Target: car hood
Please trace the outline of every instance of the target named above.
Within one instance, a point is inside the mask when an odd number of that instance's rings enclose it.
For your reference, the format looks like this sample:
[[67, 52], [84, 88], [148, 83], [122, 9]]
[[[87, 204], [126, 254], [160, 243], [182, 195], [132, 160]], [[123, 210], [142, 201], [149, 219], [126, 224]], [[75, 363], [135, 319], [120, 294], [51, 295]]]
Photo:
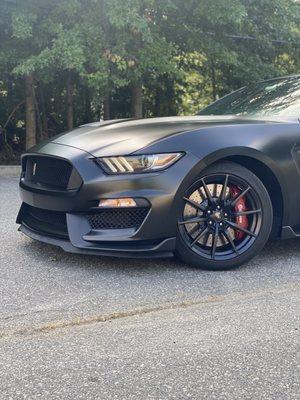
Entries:
[[86, 124], [74, 130], [60, 135], [54, 138], [51, 142], [63, 145], [71, 146], [85, 151], [96, 157], [116, 155], [124, 155], [136, 152], [146, 147], [171, 135], [194, 130], [214, 125], [248, 124], [269, 122], [263, 119], [243, 119], [239, 117], [229, 116], [197, 116], [193, 117], [175, 117], [128, 120], [116, 120]]

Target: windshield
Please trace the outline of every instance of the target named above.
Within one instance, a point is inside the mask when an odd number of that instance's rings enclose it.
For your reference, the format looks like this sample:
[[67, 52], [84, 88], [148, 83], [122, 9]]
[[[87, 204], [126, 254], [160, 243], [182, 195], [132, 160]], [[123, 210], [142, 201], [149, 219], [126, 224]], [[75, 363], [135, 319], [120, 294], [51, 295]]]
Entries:
[[245, 87], [226, 96], [207, 107], [198, 114], [200, 115], [242, 115], [277, 116], [300, 117], [300, 77], [285, 78], [261, 82]]

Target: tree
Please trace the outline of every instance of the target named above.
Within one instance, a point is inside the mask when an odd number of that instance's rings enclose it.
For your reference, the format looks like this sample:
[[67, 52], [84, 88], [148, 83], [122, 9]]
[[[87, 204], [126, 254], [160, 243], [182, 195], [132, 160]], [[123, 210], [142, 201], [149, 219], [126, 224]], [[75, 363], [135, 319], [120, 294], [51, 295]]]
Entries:
[[113, 64], [111, 70], [117, 71], [119, 75], [128, 85], [131, 89], [131, 110], [134, 117], [140, 118], [143, 114], [142, 106], [143, 102], [143, 85], [146, 80], [156, 80], [165, 74], [172, 73], [176, 67], [174, 60], [176, 48], [173, 43], [167, 42], [160, 29], [158, 22], [162, 14], [166, 8], [161, 6], [160, 2], [152, 0], [148, 1], [132, 0], [107, 0], [103, 1], [105, 18], [103, 30], [106, 35], [106, 42], [108, 46], [105, 50], [104, 54], [107, 59]]
[[[171, 36], [175, 32], [177, 42], [183, 52], [196, 51], [206, 58], [206, 63], [202, 64], [200, 73], [210, 77], [212, 90], [212, 99], [229, 91], [252, 81], [298, 71], [300, 59], [299, 55], [300, 41], [299, 29], [300, 23], [300, 7], [293, 0], [229, 0], [225, 1], [217, 0], [187, 0], [183, 2], [179, 0], [173, 1], [180, 13], [174, 12], [168, 16], [168, 23], [167, 30]], [[283, 64], [279, 61], [288, 58], [287, 68], [282, 68]], [[181, 32], [176, 29], [178, 23], [185, 28]]]

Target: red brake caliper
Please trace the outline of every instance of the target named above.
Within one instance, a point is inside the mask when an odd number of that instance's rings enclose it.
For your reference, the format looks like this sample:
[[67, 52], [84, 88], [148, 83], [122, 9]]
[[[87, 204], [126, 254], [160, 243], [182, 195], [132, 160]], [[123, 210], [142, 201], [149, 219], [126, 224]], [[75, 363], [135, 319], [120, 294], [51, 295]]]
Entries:
[[[247, 215], [241, 215], [236, 217], [236, 224], [240, 227], [246, 229], [248, 228], [249, 224]], [[246, 202], [246, 201], [245, 197], [241, 197], [236, 204], [234, 208], [236, 213], [237, 212], [242, 212], [247, 211]], [[230, 186], [230, 194], [231, 198], [236, 198], [241, 192], [241, 190], [236, 186]], [[240, 240], [244, 238], [245, 234], [244, 232], [235, 230], [235, 238], [236, 240]]]

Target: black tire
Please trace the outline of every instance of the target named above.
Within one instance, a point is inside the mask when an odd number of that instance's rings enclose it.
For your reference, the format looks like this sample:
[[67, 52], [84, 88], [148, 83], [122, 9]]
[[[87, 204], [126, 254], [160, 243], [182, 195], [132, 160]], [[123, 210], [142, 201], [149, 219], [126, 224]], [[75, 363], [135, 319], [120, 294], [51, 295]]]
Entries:
[[[255, 256], [262, 250], [269, 238], [272, 229], [273, 217], [272, 203], [265, 187], [258, 177], [245, 167], [231, 162], [220, 162], [209, 167], [202, 172], [200, 176], [188, 185], [179, 210], [176, 247], [176, 256], [184, 262], [203, 269], [216, 270], [222, 270], [235, 268], [247, 262]], [[238, 234], [235, 232], [240, 232], [241, 225], [237, 225], [236, 205], [234, 201], [239, 197], [230, 197], [230, 191], [232, 187], [236, 187], [242, 192], [244, 187], [249, 188], [244, 197], [246, 204], [251, 204], [253, 208], [244, 208], [248, 213], [253, 212], [251, 215], [247, 215], [246, 219], [249, 224], [249, 235], [243, 232]], [[194, 227], [190, 230], [191, 222], [191, 213], [186, 218], [186, 210], [192, 206], [192, 211], [199, 214], [192, 215], [193, 221], [201, 219], [201, 222], [193, 223]], [[199, 203], [201, 207], [200, 211], [189, 202], [199, 193]], [[206, 237], [211, 238], [211, 248], [208, 244], [208, 239], [194, 243], [196, 238], [205, 233]], [[213, 188], [215, 197], [207, 195], [206, 187]], [[215, 209], [216, 204], [220, 204], [222, 214]], [[232, 183], [230, 187], [229, 182], [239, 182], [236, 185]], [[225, 181], [222, 186], [221, 180], [223, 176]], [[197, 229], [192, 235], [190, 231]], [[229, 214], [224, 213], [229, 208]], [[237, 237], [243, 238], [237, 241]], [[204, 195], [209, 196], [206, 200]], [[206, 185], [205, 181], [210, 182]], [[203, 186], [199, 187], [200, 182]]]

